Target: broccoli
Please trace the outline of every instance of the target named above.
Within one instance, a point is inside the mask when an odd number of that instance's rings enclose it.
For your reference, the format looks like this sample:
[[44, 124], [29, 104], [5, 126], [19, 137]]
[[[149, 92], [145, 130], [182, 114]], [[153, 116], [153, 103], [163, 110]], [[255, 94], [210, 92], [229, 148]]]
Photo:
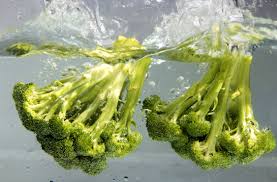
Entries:
[[91, 58], [98, 59], [106, 63], [113, 64], [120, 62], [124, 62], [128, 61], [132, 58], [137, 59], [141, 58], [150, 53], [142, 46], [135, 38], [127, 38], [123, 36], [119, 36], [117, 40], [113, 43], [111, 47], [107, 48], [101, 46], [97, 46], [96, 48], [92, 50], [87, 48], [80, 48], [76, 46], [66, 46], [61, 44], [53, 43], [48, 43], [40, 45], [36, 45], [31, 43], [25, 42], [20, 42], [13, 44], [6, 48], [6, 52], [11, 55], [20, 56], [25, 56], [37, 54], [47, 54], [52, 55], [63, 58], [72, 57], [79, 57], [81, 56]]
[[275, 140], [271, 131], [267, 129], [260, 129], [257, 121], [255, 120], [251, 104], [250, 77], [250, 68], [252, 57], [239, 52], [231, 51], [226, 53], [220, 58], [216, 58], [211, 62], [208, 70], [204, 75], [202, 79], [193, 85], [184, 93], [173, 101], [169, 102], [162, 101], [159, 96], [154, 95], [147, 98], [143, 101], [143, 108], [146, 114], [146, 125], [149, 135], [153, 140], [170, 142], [175, 152], [185, 159], [190, 159], [203, 169], [225, 168], [237, 164], [246, 164], [257, 159], [262, 155], [272, 151], [275, 147]]
[[143, 58], [138, 60], [125, 63], [119, 63], [112, 65], [101, 63], [93, 67], [86, 70], [82, 73], [69, 74], [55, 81], [44, 87], [40, 87], [32, 83], [25, 84], [20, 82], [15, 85], [13, 92], [13, 97], [21, 120], [24, 126], [29, 130], [35, 133], [38, 141], [41, 145], [42, 149], [49, 154], [63, 167], [67, 169], [78, 168], [91, 175], [97, 175], [107, 167], [107, 158], [118, 157], [122, 157], [135, 150], [142, 141], [142, 136], [136, 129], [135, 121], [133, 119], [133, 114], [142, 89], [147, 71], [151, 62], [151, 58]]
[[[236, 46], [232, 46], [238, 37], [249, 39], [249, 43], [258, 43], [263, 37], [248, 30], [240, 24], [231, 24], [223, 32], [231, 36], [222, 36], [219, 26], [213, 27], [212, 32], [205, 32], [188, 39], [174, 47], [158, 49], [147, 49], [140, 45], [138, 41], [120, 36], [109, 49], [98, 46], [93, 50], [75, 47], [67, 47], [55, 44], [34, 45], [29, 43], [18, 43], [10, 46], [6, 51], [11, 54], [21, 56], [44, 53], [60, 57], [84, 56], [89, 58], [98, 59], [103, 62], [91, 68], [80, 74], [70, 74], [43, 87], [39, 87], [32, 83], [27, 84], [21, 83], [16, 84], [13, 95], [20, 118], [27, 129], [34, 132], [43, 150], [51, 155], [65, 169], [79, 168], [90, 175], [97, 175], [106, 168], [108, 158], [125, 156], [136, 149], [142, 140], [142, 136], [136, 129], [136, 124], [132, 117], [144, 83], [146, 73], [152, 58], [162, 58], [170, 61], [193, 62], [206, 62], [210, 64], [209, 68], [206, 74], [186, 92], [171, 102], [162, 101], [159, 96], [150, 96], [143, 101], [143, 108], [146, 112], [146, 126], [150, 137], [154, 140], [168, 142], [178, 155], [185, 159], [191, 159], [204, 169], [223, 168], [239, 163], [244, 164], [253, 161], [265, 153], [272, 151], [275, 147], [275, 141], [272, 133], [267, 129], [260, 129], [252, 111], [249, 79], [250, 65], [252, 57], [241, 52], [233, 51]], [[237, 47], [244, 49], [246, 44], [242, 42]]]

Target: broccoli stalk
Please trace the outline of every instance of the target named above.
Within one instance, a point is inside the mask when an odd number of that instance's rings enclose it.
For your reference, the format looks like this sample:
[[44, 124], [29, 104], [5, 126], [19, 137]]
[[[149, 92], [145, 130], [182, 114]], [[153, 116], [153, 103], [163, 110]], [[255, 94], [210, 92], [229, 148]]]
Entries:
[[135, 150], [141, 142], [142, 138], [141, 134], [134, 128], [133, 114], [142, 89], [145, 78], [151, 59], [147, 58], [143, 58], [134, 62], [120, 63], [114, 65], [100, 64], [93, 67], [80, 74], [69, 75], [48, 85], [41, 88], [32, 83], [27, 84], [19, 83], [15, 84], [13, 95], [20, 118], [25, 127], [36, 134], [43, 150], [52, 155], [57, 162], [66, 169], [79, 168], [92, 175], [96, 175], [106, 168], [106, 161], [108, 157], [122, 157]]
[[[232, 158], [227, 154], [223, 151], [221, 151], [217, 141], [219, 135], [221, 134], [223, 126], [226, 120], [227, 105], [228, 101], [230, 87], [231, 81], [236, 65], [237, 60], [233, 59], [226, 59], [222, 61], [223, 67], [220, 71], [223, 77], [218, 80], [214, 80], [218, 86], [215, 92], [213, 92], [217, 94], [209, 95], [207, 93], [208, 100], [212, 98], [214, 102], [216, 101], [215, 105], [212, 112], [214, 112], [210, 119], [210, 124], [211, 126], [206, 135], [206, 138], [202, 141], [196, 141], [192, 143], [192, 147], [191, 151], [195, 162], [203, 168], [228, 167], [232, 162]], [[202, 127], [202, 121], [195, 120], [195, 128], [185, 128], [188, 130], [191, 129], [193, 133], [195, 129], [198, 131], [197, 128]], [[205, 118], [209, 112], [206, 112]], [[213, 82], [211, 88], [213, 89]], [[208, 108], [204, 108], [205, 111]], [[217, 98], [217, 101], [214, 99]], [[192, 135], [193, 137], [196, 135]], [[223, 63], [226, 62], [226, 64]]]
[[207, 72], [200, 81], [196, 83], [188, 90], [170, 103], [162, 101], [158, 96], [151, 96], [145, 99], [143, 103], [143, 107], [146, 111], [146, 124], [149, 135], [153, 140], [164, 141], [170, 142], [173, 149], [182, 157], [186, 159], [189, 158], [202, 168], [206, 169], [221, 168], [225, 168], [237, 163], [248, 163], [258, 158], [265, 153], [272, 151], [275, 146], [275, 141], [272, 133], [268, 130], [259, 130], [258, 123], [254, 118], [251, 103], [251, 93], [249, 83], [250, 64], [253, 57], [236, 52], [226, 52], [223, 57], [215, 59], [211, 63]]
[[60, 44], [54, 43], [50, 43], [38, 45], [26, 42], [20, 42], [13, 44], [6, 48], [6, 52], [11, 55], [20, 56], [25, 56], [39, 54], [46, 54], [55, 56], [63, 58], [74, 57], [86, 57], [91, 58], [98, 59], [106, 63], [115, 64], [121, 62], [128, 62], [131, 58], [136, 59], [143, 58], [146, 54], [150, 54], [146, 50], [136, 39], [132, 38], [127, 38], [123, 36], [119, 36], [117, 40], [113, 43], [111, 47], [105, 48], [107, 47], [98, 46], [94, 49], [82, 48], [75, 46], [68, 46]]
[[257, 159], [257, 158], [265, 153], [272, 151], [275, 147], [275, 141], [272, 133], [267, 129], [259, 129], [259, 125], [257, 120], [255, 119], [254, 114], [252, 108], [251, 93], [250, 88], [250, 74], [251, 58], [244, 58], [238, 66], [237, 70], [239, 75], [233, 79], [234, 85], [233, 91], [231, 94], [237, 96], [232, 99], [229, 114], [230, 121], [226, 123], [225, 130], [221, 136], [221, 146], [229, 152], [237, 156], [240, 163], [248, 163]]

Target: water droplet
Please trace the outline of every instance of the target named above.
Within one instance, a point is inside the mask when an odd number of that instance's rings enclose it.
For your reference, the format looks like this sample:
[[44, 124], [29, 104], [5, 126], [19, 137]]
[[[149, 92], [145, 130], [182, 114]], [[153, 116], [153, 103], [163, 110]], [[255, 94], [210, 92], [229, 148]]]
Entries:
[[127, 182], [129, 181], [128, 176], [124, 176], [124, 181]]
[[182, 82], [184, 79], [184, 77], [183, 76], [179, 76], [177, 79], [178, 82]]
[[277, 50], [277, 46], [275, 45], [271, 46], [272, 49]]
[[15, 124], [10, 124], [10, 127], [13, 128], [15, 127]]
[[179, 96], [181, 92], [180, 93], [180, 89], [177, 89], [175, 93], [174, 92], [175, 96]]
[[165, 62], [165, 60], [159, 59], [155, 59], [155, 61], [151, 64], [155, 65], [159, 65]]
[[21, 20], [22, 18], [22, 12], [18, 12], [17, 17], [18, 20]]
[[170, 93], [174, 93], [176, 89], [175, 88], [171, 88], [170, 91]]
[[156, 86], [156, 83], [154, 81], [150, 81], [148, 82], [149, 86], [154, 87]]
[[203, 72], [207, 69], [208, 65], [207, 63], [200, 63], [199, 65], [198, 63], [198, 68], [197, 73], [199, 74]]
[[87, 62], [83, 64], [82, 63], [82, 67], [85, 69], [89, 69], [93, 67], [93, 64], [89, 62]]
[[145, 0], [145, 5], [150, 5], [151, 4], [151, 0]]
[[50, 9], [50, 14], [52, 15], [56, 13], [56, 10], [54, 9]]
[[181, 89], [177, 88], [173, 88], [171, 89], [170, 90], [170, 94], [173, 94], [175, 96], [179, 96], [181, 92]]
[[35, 149], [33, 148], [28, 148], [27, 151], [28, 152], [30, 153], [35, 151]]

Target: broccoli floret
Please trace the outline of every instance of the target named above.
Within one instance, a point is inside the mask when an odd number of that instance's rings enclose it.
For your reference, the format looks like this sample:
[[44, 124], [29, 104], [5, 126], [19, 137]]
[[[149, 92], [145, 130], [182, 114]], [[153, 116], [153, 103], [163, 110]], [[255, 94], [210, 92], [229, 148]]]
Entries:
[[31, 44], [22, 42], [23, 43], [17, 43], [10, 46], [6, 49], [9, 54], [17, 56], [21, 56], [27, 54], [34, 49], [35, 49], [35, 46]]
[[182, 131], [179, 125], [174, 120], [169, 117], [165, 116], [161, 114], [153, 113], [153, 112], [147, 114], [147, 124], [146, 124], [149, 136], [153, 139], [155, 140], [164, 141], [171, 141], [175, 140], [180, 137], [181, 134], [182, 136]]
[[149, 97], [144, 100], [143, 105], [143, 109], [146, 110], [146, 124], [149, 136], [154, 140], [167, 141], [173, 141], [190, 133], [191, 132], [185, 132], [184, 125], [183, 121], [188, 119], [187, 115], [184, 115], [184, 112], [193, 106], [199, 98], [199, 94], [206, 92], [208, 84], [213, 78], [215, 73], [218, 69], [218, 65], [213, 65], [212, 68], [202, 81], [192, 86], [190, 90], [182, 95], [178, 98], [170, 103], [165, 102], [160, 99], [159, 96], [155, 95]]
[[271, 131], [263, 129], [259, 129], [258, 122], [255, 120], [251, 104], [251, 94], [249, 80], [250, 64], [253, 57], [236, 52], [227, 52], [223, 57], [215, 59], [210, 63], [210, 67], [201, 80], [196, 83], [186, 92], [171, 102], [164, 102], [157, 96], [151, 96], [145, 99], [143, 103], [143, 108], [146, 114], [146, 126], [150, 137], [154, 140], [170, 142], [173, 149], [183, 158], [192, 160], [203, 169], [226, 168], [238, 163], [245, 164], [250, 162], [258, 158], [265, 153], [272, 151], [275, 147], [275, 141]]
[[189, 139], [187, 135], [183, 135], [179, 137], [178, 140], [175, 140], [171, 142], [171, 146], [174, 151], [181, 157], [184, 159], [189, 159], [190, 157], [190, 152], [191, 154], [190, 149], [191, 141], [189, 141]]
[[55, 158], [55, 161], [61, 166], [65, 169], [74, 169], [78, 168], [82, 170], [86, 173], [93, 176], [97, 175], [107, 168], [107, 160], [105, 156], [97, 157], [99, 158], [91, 157], [79, 156], [72, 160], [70, 160], [61, 158]]
[[27, 129], [36, 133], [38, 142], [40, 143], [43, 150], [52, 156], [62, 166], [67, 169], [79, 168], [91, 175], [96, 175], [106, 168], [106, 161], [108, 157], [122, 157], [135, 150], [140, 144], [142, 140], [142, 136], [136, 129], [133, 116], [138, 99], [139, 99], [149, 65], [151, 62], [151, 58], [144, 58], [134, 62], [120, 63], [114, 65], [100, 64], [93, 67], [80, 74], [69, 75], [48, 85], [41, 88], [32, 83], [28, 84], [21, 83], [17, 83], [14, 88], [13, 97], [19, 114], [23, 124]]

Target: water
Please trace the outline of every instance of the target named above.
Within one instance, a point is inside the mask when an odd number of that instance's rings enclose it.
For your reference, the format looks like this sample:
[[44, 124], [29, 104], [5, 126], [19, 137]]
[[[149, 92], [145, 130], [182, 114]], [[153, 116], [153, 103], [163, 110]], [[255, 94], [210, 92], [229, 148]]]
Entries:
[[161, 23], [155, 27], [154, 32], [143, 42], [147, 45], [161, 47], [176, 45], [176, 44], [185, 39], [198, 33], [205, 31], [210, 28], [212, 24], [218, 21], [232, 21], [241, 22], [243, 17], [241, 10], [239, 8], [235, 7], [232, 1], [212, 0], [213, 1], [199, 0], [192, 2], [188, 0], [180, 0], [176, 2], [176, 6], [177, 10], [168, 15], [164, 15]]
[[[181, 159], [170, 149], [169, 144], [154, 142], [147, 135], [144, 119], [138, 108], [135, 118], [138, 122], [139, 129], [144, 136], [144, 140], [138, 151], [129, 155], [123, 159], [110, 160], [108, 169], [98, 176], [94, 177], [89, 176], [77, 170], [66, 171], [57, 165], [50, 156], [42, 151], [33, 134], [24, 128], [18, 118], [11, 95], [13, 85], [18, 81], [33, 82], [42, 85], [52, 80], [59, 78], [63, 70], [73, 66], [78, 67], [91, 61], [85, 58], [68, 59], [65, 61], [48, 56], [39, 55], [25, 58], [0, 57], [0, 79], [1, 87], [0, 98], [1, 102], [0, 109], [0, 115], [3, 116], [0, 122], [0, 175], [6, 182], [25, 181], [67, 182], [84, 181], [141, 181], [145, 182], [156, 181], [166, 182], [170, 181], [177, 182], [190, 181], [194, 182], [210, 181], [214, 182], [227, 181], [265, 181], [272, 182], [277, 180], [276, 170], [277, 166], [277, 151], [263, 157], [250, 165], [244, 166], [236, 166], [230, 169], [210, 171], [203, 171], [190, 161]], [[195, 0], [195, 9], [186, 6], [190, 1], [174, 1], [170, 3], [166, 0], [124, 1], [110, 1], [110, 6], [104, 6], [108, 1], [71, 1], [54, 0], [45, 2], [46, 9], [36, 20], [29, 22], [21, 29], [16, 32], [2, 35], [2, 47], [21, 40], [33, 42], [37, 44], [47, 41], [61, 42], [65, 45], [74, 45], [92, 48], [97, 44], [106, 45], [111, 43], [119, 34], [136, 36], [148, 46], [162, 47], [174, 44], [196, 33], [209, 29], [212, 22], [217, 21], [242, 21], [242, 12], [228, 1], [224, 6], [223, 11], [219, 11], [221, 6], [218, 1], [204, 1], [212, 6], [207, 10], [200, 5], [202, 1]], [[276, 83], [277, 52], [274, 48], [277, 44], [273, 41], [268, 41], [254, 51], [254, 60], [252, 68], [252, 89], [255, 114], [262, 126], [269, 127], [277, 135], [276, 111], [277, 99], [274, 95], [277, 88]], [[165, 99], [173, 98], [188, 87], [195, 81], [199, 79], [205, 69], [205, 65], [189, 64], [159, 60], [151, 66], [141, 99], [152, 94], [159, 94]], [[274, 22], [255, 19], [255, 26], [258, 33], [267, 31], [267, 35], [270, 39], [274, 39]], [[150, 13], [154, 17], [159, 15], [157, 19], [153, 18], [149, 23], [147, 18]], [[137, 12], [138, 16], [128, 17], [128, 12]], [[195, 22], [197, 18], [201, 19], [202, 14], [205, 22]], [[183, 14], [189, 11], [192, 18]], [[112, 16], [115, 21], [109, 21]], [[141, 27], [136, 29], [139, 23]]]

